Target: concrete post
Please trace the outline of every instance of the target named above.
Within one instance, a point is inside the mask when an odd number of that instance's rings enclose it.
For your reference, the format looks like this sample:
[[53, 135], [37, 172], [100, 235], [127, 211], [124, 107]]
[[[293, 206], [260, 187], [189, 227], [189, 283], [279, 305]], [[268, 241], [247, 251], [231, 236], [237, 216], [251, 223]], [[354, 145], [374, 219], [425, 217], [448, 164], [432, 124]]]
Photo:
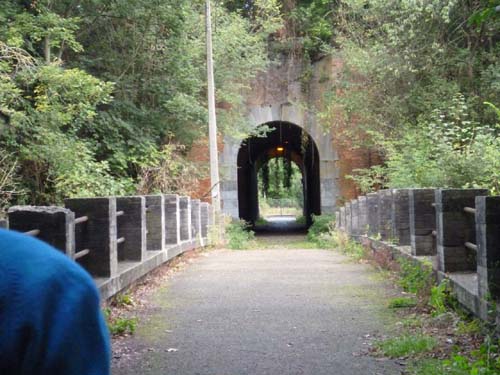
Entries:
[[410, 229], [410, 238], [412, 251], [412, 255], [418, 256], [431, 255], [436, 255], [436, 238], [432, 234], [436, 229], [436, 213], [433, 205], [435, 202], [435, 189], [409, 189], [409, 207]]
[[340, 210], [337, 210], [335, 213], [335, 229], [338, 230], [341, 228], [341, 215]]
[[116, 277], [118, 269], [117, 244], [116, 201], [115, 197], [107, 197], [105, 198], [88, 198], [66, 199], [64, 205], [75, 213], [76, 218], [87, 217], [88, 220], [79, 224], [75, 225], [75, 249], [76, 253], [89, 249], [89, 253], [77, 261], [90, 273], [96, 277]]
[[201, 230], [200, 209], [200, 200], [198, 199], [192, 199], [191, 202], [191, 215], [192, 235], [192, 239], [198, 239], [201, 234]]
[[476, 253], [465, 246], [465, 242], [476, 243], [475, 228], [475, 216], [465, 212], [463, 207], [475, 207], [475, 197], [488, 195], [488, 191], [483, 189], [436, 189], [435, 194], [436, 210], [437, 240], [438, 269], [443, 272], [470, 271], [477, 271]]
[[352, 221], [351, 204], [352, 203], [349, 202], [345, 203], [346, 221], [346, 225], [345, 229], [348, 235], [352, 235]]
[[146, 205], [146, 217], [147, 239], [147, 250], [153, 251], [164, 250], [165, 248], [165, 216], [164, 195], [145, 195]]
[[165, 243], [168, 245], [173, 245], [180, 244], [181, 240], [180, 235], [180, 205], [179, 196], [174, 194], [169, 194], [164, 196], [165, 204]]
[[351, 213], [352, 231], [352, 235], [356, 235], [355, 236], [359, 235], [359, 209], [358, 200], [351, 200]]
[[200, 211], [201, 231], [201, 237], [205, 240], [208, 236], [208, 230], [209, 210], [209, 204], [205, 202], [202, 202], [200, 206]]
[[59, 207], [13, 206], [8, 211], [10, 229], [21, 232], [27, 232], [33, 230], [40, 230], [36, 237], [60, 250], [72, 258], [75, 250], [74, 225], [75, 214], [68, 209]]
[[117, 238], [125, 238], [124, 242], [117, 245], [118, 257], [119, 262], [128, 260], [140, 262], [146, 258], [147, 243], [146, 222], [146, 199], [142, 196], [127, 196], [125, 197], [116, 197], [116, 201], [117, 211], [124, 212], [117, 219]]
[[393, 200], [392, 198], [391, 221], [392, 229], [391, 229], [393, 236], [397, 241], [398, 244], [402, 246], [408, 246], [411, 244], [410, 235], [409, 210], [409, 189], [393, 189], [392, 192]]
[[496, 300], [500, 299], [500, 196], [491, 197], [480, 196], [475, 198], [475, 205], [476, 211], [475, 215], [476, 225], [477, 255], [478, 291], [481, 298], [485, 300]]
[[378, 226], [380, 235], [382, 240], [385, 241], [395, 239], [392, 230], [392, 213], [393, 197], [393, 193], [391, 189], [387, 189], [378, 191], [379, 196], [378, 217]]
[[378, 210], [379, 206], [379, 197], [378, 193], [368, 193], [366, 197], [367, 201], [367, 212], [368, 236], [372, 237], [376, 237], [379, 233], [379, 214]]
[[358, 219], [359, 235], [366, 235], [368, 231], [368, 213], [367, 200], [366, 196], [359, 196], [358, 199], [358, 212], [359, 210]]
[[346, 229], [346, 218], [345, 207], [341, 207], [340, 210], [340, 228], [345, 231]]
[[190, 198], [185, 196], [179, 198], [181, 223], [180, 228], [181, 241], [191, 241], [191, 217]]

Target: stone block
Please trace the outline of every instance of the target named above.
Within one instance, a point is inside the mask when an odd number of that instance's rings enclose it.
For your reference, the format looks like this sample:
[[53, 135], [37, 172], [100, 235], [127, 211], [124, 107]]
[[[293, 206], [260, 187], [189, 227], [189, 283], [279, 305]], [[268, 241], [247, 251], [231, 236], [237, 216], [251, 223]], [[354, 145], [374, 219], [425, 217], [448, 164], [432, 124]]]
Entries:
[[164, 195], [165, 207], [165, 243], [168, 245], [173, 245], [180, 244], [181, 240], [180, 235], [180, 205], [179, 196], [174, 194]]
[[409, 198], [409, 189], [393, 189], [392, 192], [393, 200], [392, 198], [391, 221], [393, 237], [399, 245], [405, 246], [409, 246], [411, 242], [410, 239]]
[[89, 250], [88, 254], [77, 260], [87, 271], [95, 277], [116, 277], [118, 269], [117, 244], [116, 200], [113, 196], [104, 198], [88, 198], [66, 199], [65, 206], [75, 213], [76, 218], [86, 217], [89, 219], [75, 226], [75, 252], [78, 253], [85, 250]]
[[436, 222], [437, 234], [437, 249], [439, 270], [443, 272], [466, 271], [476, 271], [477, 267], [477, 255], [471, 250], [465, 247], [465, 242], [476, 243], [476, 229], [475, 216], [464, 211], [464, 207], [469, 207], [474, 208], [476, 196], [484, 196], [488, 194], [487, 190], [481, 189], [436, 189], [435, 194]]
[[368, 232], [368, 213], [367, 198], [364, 196], [359, 196], [358, 199], [358, 234], [361, 235], [366, 235]]
[[392, 230], [392, 217], [393, 195], [393, 190], [389, 189], [378, 191], [379, 198], [378, 207], [378, 227], [381, 239], [381, 240], [385, 241], [394, 239], [394, 234]]
[[117, 245], [118, 259], [120, 261], [130, 260], [131, 261], [141, 261], [145, 259], [147, 247], [146, 244], [147, 240], [146, 227], [146, 199], [142, 196], [127, 196], [123, 197], [116, 197], [116, 202], [117, 210], [124, 213], [117, 217], [117, 238], [125, 238], [124, 242]]
[[180, 228], [181, 241], [187, 241], [191, 240], [191, 202], [189, 197], [179, 197], [181, 223]]
[[8, 211], [9, 223], [10, 230], [21, 232], [26, 232], [36, 230], [40, 231], [36, 237], [68, 255], [68, 256], [73, 257], [75, 249], [74, 228], [74, 213], [68, 209], [60, 207], [18, 206], [13, 206]]
[[378, 235], [379, 231], [379, 214], [378, 210], [379, 204], [379, 197], [378, 193], [368, 193], [366, 197], [367, 201], [367, 216], [368, 234], [370, 237], [374, 237]]
[[478, 251], [477, 255], [478, 267], [478, 280], [479, 294], [482, 298], [487, 299], [493, 298], [500, 299], [500, 196], [491, 197], [483, 196], [478, 196], [475, 199], [476, 239]]

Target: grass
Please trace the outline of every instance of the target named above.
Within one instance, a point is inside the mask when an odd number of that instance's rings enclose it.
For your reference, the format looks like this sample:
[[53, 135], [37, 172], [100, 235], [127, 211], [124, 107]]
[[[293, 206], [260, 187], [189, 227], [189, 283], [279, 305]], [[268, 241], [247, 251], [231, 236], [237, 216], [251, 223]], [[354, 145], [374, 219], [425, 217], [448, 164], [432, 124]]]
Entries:
[[415, 307], [417, 304], [417, 300], [413, 297], [398, 297], [391, 299], [389, 302], [388, 307], [392, 309], [405, 308]]
[[437, 344], [437, 340], [431, 336], [421, 334], [415, 335], [405, 334], [405, 335], [389, 339], [382, 341], [377, 344], [378, 349], [387, 357], [396, 358], [410, 356], [414, 356], [419, 354], [428, 352], [435, 348]]

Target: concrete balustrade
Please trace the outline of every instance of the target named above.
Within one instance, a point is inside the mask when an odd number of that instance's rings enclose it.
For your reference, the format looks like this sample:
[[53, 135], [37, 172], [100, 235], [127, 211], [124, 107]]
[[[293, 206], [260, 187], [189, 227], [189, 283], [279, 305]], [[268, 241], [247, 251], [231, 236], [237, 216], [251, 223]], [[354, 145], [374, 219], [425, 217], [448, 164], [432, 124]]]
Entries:
[[[80, 263], [95, 279], [103, 298], [107, 299], [163, 263], [184, 252], [195, 248], [200, 242], [190, 236], [193, 230], [202, 244], [206, 244], [210, 222], [214, 219], [212, 205], [194, 200], [195, 211], [191, 212], [190, 198], [170, 194], [162, 195], [70, 199], [65, 200], [65, 207], [48, 207], [16, 206], [11, 208], [8, 213], [9, 220], [12, 224], [11, 229], [26, 233], [52, 245]], [[182, 232], [186, 238], [181, 242]]]
[[436, 229], [435, 193], [435, 189], [409, 189], [409, 212], [410, 234], [410, 239], [412, 254], [416, 256], [436, 255], [436, 236], [432, 234]]
[[142, 196], [131, 196], [127, 197], [116, 197], [117, 212], [123, 213], [117, 217], [117, 239], [124, 238], [123, 242], [117, 244], [118, 261], [136, 261], [141, 262], [146, 258], [147, 242], [146, 215], [146, 199]]
[[399, 245], [408, 246], [411, 244], [410, 235], [409, 210], [409, 189], [394, 189], [392, 190], [391, 227], [391, 232], [394, 239]]
[[82, 252], [86, 252], [86, 254], [77, 260], [93, 277], [116, 277], [118, 269], [117, 242], [116, 198], [112, 197], [105, 198], [91, 198], [65, 199], [65, 207], [74, 212], [76, 218], [87, 218], [75, 226], [75, 254]]
[[180, 200], [178, 195], [173, 194], [169, 194], [164, 196], [165, 210], [165, 241], [166, 245], [176, 245], [181, 243], [181, 237], [180, 232], [181, 228], [180, 213]]
[[[500, 197], [489, 197], [486, 189], [389, 189], [371, 193], [347, 203], [336, 212], [339, 222], [338, 228], [369, 248], [373, 253], [384, 252], [379, 259], [392, 259], [405, 258], [415, 262], [432, 263], [437, 280], [448, 279], [450, 286], [461, 305], [477, 316], [485, 320], [500, 322], [500, 309], [494, 309], [500, 303]], [[365, 221], [369, 236], [360, 238]]]
[[21, 232], [28, 232], [36, 230], [39, 232], [36, 237], [43, 241], [48, 243], [65, 253], [69, 256], [73, 258], [75, 250], [74, 225], [75, 214], [71, 211], [67, 209], [59, 207], [20, 206], [19, 206], [15, 206], [8, 209], [9, 225], [10, 229]]
[[488, 190], [478, 189], [437, 189], [435, 192], [435, 198], [437, 233], [437, 242], [438, 270], [444, 272], [467, 271], [476, 271], [477, 266], [476, 257], [476, 251], [472, 250], [465, 245], [469, 243], [475, 244], [476, 239], [475, 232], [475, 216], [464, 211], [465, 207], [475, 208], [475, 198], [478, 196], [484, 196], [488, 194]]

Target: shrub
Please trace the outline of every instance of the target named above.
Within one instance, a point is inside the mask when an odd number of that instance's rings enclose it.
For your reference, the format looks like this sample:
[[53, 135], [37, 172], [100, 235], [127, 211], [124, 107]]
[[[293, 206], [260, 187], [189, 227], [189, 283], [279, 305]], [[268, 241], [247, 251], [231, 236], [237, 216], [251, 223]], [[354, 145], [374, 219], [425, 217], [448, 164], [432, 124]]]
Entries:
[[318, 216], [313, 216], [313, 222], [308, 231], [308, 239], [314, 242], [317, 241], [321, 234], [326, 234], [332, 231], [335, 221], [335, 217], [332, 215], [320, 215]]
[[230, 249], [238, 250], [239, 249], [247, 249], [251, 246], [250, 241], [254, 240], [255, 236], [254, 232], [249, 229], [249, 224], [242, 220], [229, 223], [226, 227], [226, 234], [228, 238], [228, 245]]

